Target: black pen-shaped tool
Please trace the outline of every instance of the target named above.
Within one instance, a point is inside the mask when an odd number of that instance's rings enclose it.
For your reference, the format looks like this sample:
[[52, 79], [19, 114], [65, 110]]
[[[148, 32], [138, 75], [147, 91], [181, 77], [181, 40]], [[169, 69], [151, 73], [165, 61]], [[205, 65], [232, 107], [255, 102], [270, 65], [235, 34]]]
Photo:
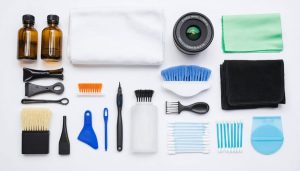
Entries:
[[122, 110], [123, 100], [123, 96], [121, 86], [119, 81], [118, 93], [117, 94], [116, 100], [118, 112], [117, 125], [117, 149], [119, 152], [122, 151], [123, 147], [123, 132], [122, 115]]

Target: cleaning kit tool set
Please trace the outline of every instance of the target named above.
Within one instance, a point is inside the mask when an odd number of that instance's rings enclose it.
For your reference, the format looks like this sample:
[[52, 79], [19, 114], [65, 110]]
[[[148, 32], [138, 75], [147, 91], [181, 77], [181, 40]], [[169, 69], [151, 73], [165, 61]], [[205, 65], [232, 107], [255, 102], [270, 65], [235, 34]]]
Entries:
[[197, 12], [191, 12], [186, 14], [179, 18], [174, 27], [173, 32], [173, 36], [174, 42], [177, 48], [184, 53], [190, 55], [194, 55], [206, 49], [211, 43], [213, 39], [214, 35], [214, 31], [213, 26], [209, 18], [202, 14]]
[[183, 65], [179, 66], [175, 66], [161, 71], [161, 75], [164, 79], [162, 87], [174, 93], [179, 96], [184, 97], [191, 97], [196, 95], [205, 90], [209, 89], [211, 85], [209, 79], [211, 75], [211, 71], [210, 69], [194, 65]]
[[254, 117], [253, 120], [252, 126], [251, 143], [254, 149], [258, 152], [265, 155], [269, 155], [274, 153], [278, 151], [281, 147], [283, 144], [284, 139], [282, 127], [281, 117], [279, 116], [269, 116], [267, 117]]
[[156, 106], [152, 104], [152, 97], [155, 91], [151, 90], [136, 90], [135, 93], [137, 99], [137, 103], [131, 108], [131, 151], [134, 153], [153, 153], [157, 152], [157, 135], [158, 127], [158, 110]]
[[184, 122], [176, 122], [172, 123], [168, 123], [168, 154], [173, 155], [173, 154], [192, 153], [201, 153], [205, 154], [209, 153], [210, 138], [209, 137], [209, 123], [203, 122], [204, 123]]
[[243, 144], [243, 122], [237, 121], [232, 121], [228, 122], [224, 121], [226, 122], [217, 122], [216, 126], [217, 132], [217, 143], [218, 151], [221, 152], [228, 152], [233, 153], [238, 152], [242, 152]]
[[221, 93], [222, 109], [226, 110], [237, 109], [246, 109], [253, 108], [270, 107], [274, 108], [281, 104], [285, 104], [285, 97], [284, 74], [284, 64], [283, 60], [260, 60], [256, 61], [238, 60], [225, 60], [220, 68], [221, 78]]
[[102, 87], [103, 89], [103, 84], [101, 83], [78, 83], [78, 95], [81, 96], [103, 96]]
[[68, 137], [67, 126], [67, 117], [65, 116], [63, 116], [63, 124], [62, 131], [59, 142], [59, 154], [62, 155], [69, 155], [70, 153], [70, 142]]
[[[144, 7], [145, 8], [129, 7], [114, 7], [92, 8], [87, 8], [75, 9], [70, 12], [70, 18], [68, 48], [68, 55], [73, 64], [82, 65], [160, 65], [164, 59], [164, 37], [165, 23], [163, 11], [160, 9]], [[117, 23], [116, 27], [110, 27], [112, 23]]]
[[[72, 64], [77, 65], [118, 65], [147, 66], [160, 65], [164, 60], [165, 27], [165, 18], [163, 10], [157, 8], [141, 7], [108, 7], [106, 8], [81, 8], [71, 10], [69, 20], [68, 55]], [[263, 108], [262, 107], [276, 108], [281, 104], [285, 104], [284, 60], [226, 60], [220, 65], [221, 88], [221, 102], [223, 110]], [[280, 14], [261, 14], [257, 15], [226, 15], [222, 17], [222, 48], [225, 53], [274, 52], [279, 52], [283, 50], [283, 46]], [[129, 115], [123, 115], [130, 118], [130, 152], [137, 154], [155, 154], [158, 150], [158, 107], [152, 104], [153, 90], [147, 89], [143, 90], [135, 90], [136, 102], [132, 107]], [[189, 55], [196, 55], [209, 47], [214, 37], [214, 29], [209, 17], [197, 12], [189, 12], [179, 18], [173, 28], [173, 39], [176, 46], [183, 53]], [[180, 65], [167, 68], [161, 71], [162, 83], [163, 88], [183, 98], [193, 97], [210, 88], [212, 71], [208, 68], [196, 65]], [[167, 148], [169, 154], [196, 153], [208, 154], [210, 150], [210, 139], [209, 122], [183, 122], [168, 123]], [[51, 111], [46, 108], [24, 108], [21, 113], [22, 125], [22, 154], [49, 154], [49, 144]], [[276, 117], [254, 117], [252, 127], [251, 142], [254, 149], [258, 152], [266, 155], [273, 154], [281, 148], [284, 140], [280, 116]], [[45, 78], [64, 79], [63, 68], [52, 70], [37, 70], [24, 67], [23, 72], [23, 80], [25, 84], [25, 96], [30, 97], [45, 93], [62, 94], [66, 88], [59, 82], [49, 86], [45, 86], [29, 83], [34, 80]], [[217, 147], [219, 152], [228, 153], [242, 152], [244, 124], [240, 121], [224, 121], [216, 123]], [[47, 19], [48, 25], [42, 32], [41, 40], [41, 58], [46, 61], [60, 61], [62, 57], [62, 32], [58, 26], [60, 18], [56, 15], [48, 15]], [[23, 15], [23, 26], [18, 33], [18, 40], [17, 59], [24, 61], [36, 61], [38, 54], [38, 32], [34, 29], [35, 19], [33, 15]], [[188, 105], [184, 105], [179, 101], [165, 101], [165, 114], [179, 114], [186, 111], [201, 115], [209, 112], [210, 106], [204, 102], [198, 102]], [[116, 93], [116, 113], [110, 116], [116, 117], [116, 148], [119, 153], [123, 150], [123, 122], [122, 118], [123, 100], [123, 94], [120, 81]], [[86, 110], [84, 114], [84, 126], [76, 139], [98, 150], [98, 140], [92, 125], [92, 111]], [[103, 96], [103, 84], [99, 82], [79, 82], [77, 86], [78, 96]], [[70, 141], [67, 129], [67, 117], [63, 116], [62, 130], [59, 141], [58, 155], [70, 155]], [[37, 99], [23, 98], [21, 104], [43, 104], [52, 103], [64, 105], [69, 104], [69, 98], [52, 99]], [[104, 128], [103, 145], [104, 150], [108, 151], [109, 134], [108, 129], [109, 109], [104, 107], [102, 115], [103, 121], [97, 121], [96, 124], [103, 123]], [[110, 27], [111, 23], [115, 23], [117, 27]]]
[[50, 122], [52, 114], [50, 110], [46, 108], [25, 108], [21, 111], [22, 139], [22, 154], [48, 154], [49, 152], [49, 140], [50, 132], [49, 130]]
[[222, 41], [223, 51], [226, 53], [238, 53], [261, 52], [279, 52], [283, 50], [282, 32], [281, 25], [281, 21], [280, 14], [257, 14], [253, 15], [228, 15], [222, 17]]
[[118, 90], [116, 100], [118, 114], [117, 117], [117, 139], [116, 137], [117, 141], [117, 151], [121, 152], [123, 148], [123, 128], [122, 113], [123, 101], [123, 97], [122, 90], [120, 82], [119, 83]]
[[94, 149], [98, 149], [98, 142], [97, 137], [92, 126], [92, 115], [91, 111], [87, 110], [84, 114], [84, 125], [78, 137], [78, 140], [88, 145]]
[[179, 114], [183, 111], [189, 111], [198, 114], [206, 114], [209, 110], [209, 105], [207, 103], [201, 102], [194, 103], [190, 105], [186, 106], [182, 105], [179, 101], [177, 102], [167, 102], [166, 100], [166, 114]]
[[26, 82], [25, 85], [25, 96], [30, 97], [40, 94], [48, 93], [52, 93], [60, 95], [61, 94], [64, 92], [64, 85], [62, 83], [58, 82], [52, 85], [48, 86], [43, 86], [30, 83]]
[[27, 68], [23, 68], [23, 80], [24, 82], [28, 82], [36, 79], [45, 78], [56, 78], [62, 80], [64, 79], [63, 70], [63, 68], [62, 68], [55, 70], [38, 70]]

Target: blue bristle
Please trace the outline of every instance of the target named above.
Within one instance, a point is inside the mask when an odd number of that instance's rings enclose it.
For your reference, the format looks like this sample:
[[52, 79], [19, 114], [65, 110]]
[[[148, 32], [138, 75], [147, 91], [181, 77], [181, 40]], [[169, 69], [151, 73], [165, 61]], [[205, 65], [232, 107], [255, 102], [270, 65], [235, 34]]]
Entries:
[[181, 66], [177, 66], [171, 67], [161, 71], [161, 75], [165, 81], [208, 81], [210, 77], [211, 73], [211, 70], [207, 68], [198, 66], [196, 65], [179, 65]]

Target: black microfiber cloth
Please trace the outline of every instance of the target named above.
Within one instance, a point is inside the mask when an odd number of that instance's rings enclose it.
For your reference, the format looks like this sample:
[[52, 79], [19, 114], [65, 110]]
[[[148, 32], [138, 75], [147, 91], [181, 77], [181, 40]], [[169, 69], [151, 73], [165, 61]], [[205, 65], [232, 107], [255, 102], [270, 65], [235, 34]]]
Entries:
[[283, 60], [260, 60], [256, 61], [238, 60], [225, 60], [223, 64], [220, 66], [221, 84], [221, 95], [222, 109], [226, 110], [237, 109], [246, 109], [266, 107], [278, 107], [278, 104], [285, 104], [284, 72], [284, 64]]

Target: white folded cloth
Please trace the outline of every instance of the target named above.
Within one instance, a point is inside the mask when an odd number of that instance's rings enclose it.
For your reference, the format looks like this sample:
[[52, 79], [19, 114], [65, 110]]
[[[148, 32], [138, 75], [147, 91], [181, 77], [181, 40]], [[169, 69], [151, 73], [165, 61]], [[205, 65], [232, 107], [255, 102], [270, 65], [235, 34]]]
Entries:
[[133, 7], [107, 7], [105, 8], [93, 8], [77, 9], [71, 10], [70, 15], [68, 49], [68, 54], [72, 63], [81, 65], [159, 65], [163, 62], [164, 56], [164, 28], [165, 24], [163, 11], [157, 8]]

